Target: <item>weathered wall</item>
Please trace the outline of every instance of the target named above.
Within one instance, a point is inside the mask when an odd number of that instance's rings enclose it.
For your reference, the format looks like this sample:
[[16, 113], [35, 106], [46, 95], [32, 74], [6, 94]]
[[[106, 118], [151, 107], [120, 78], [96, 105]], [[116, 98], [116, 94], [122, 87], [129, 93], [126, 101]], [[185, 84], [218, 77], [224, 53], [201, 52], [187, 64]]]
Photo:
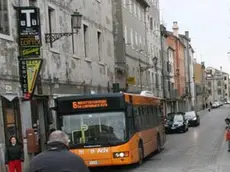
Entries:
[[[83, 28], [80, 29], [78, 35], [75, 35], [75, 53], [73, 53], [72, 46], [72, 37], [65, 37], [55, 42], [54, 48], [50, 48], [49, 45], [44, 43], [43, 49], [43, 58], [45, 58], [47, 62], [43, 70], [43, 78], [48, 79], [56, 83], [74, 83], [78, 84], [83, 82], [93, 86], [101, 85], [103, 87], [107, 87], [108, 81], [113, 83], [114, 64], [114, 60], [112, 20], [112, 7], [111, 0], [98, 2], [94, 0], [83, 1], [77, 0], [75, 1], [45, 1], [40, 3], [41, 13], [45, 17], [41, 16], [41, 20], [43, 35], [48, 31], [48, 23], [47, 19], [48, 13], [48, 5], [56, 10], [57, 18], [57, 32], [70, 32], [71, 20], [70, 15], [77, 9], [83, 16], [83, 24], [88, 25], [89, 39], [89, 51], [87, 57], [85, 57], [84, 48], [84, 43]], [[101, 60], [99, 60], [98, 53], [97, 31], [102, 32], [102, 45]], [[44, 42], [44, 36], [42, 41]]]

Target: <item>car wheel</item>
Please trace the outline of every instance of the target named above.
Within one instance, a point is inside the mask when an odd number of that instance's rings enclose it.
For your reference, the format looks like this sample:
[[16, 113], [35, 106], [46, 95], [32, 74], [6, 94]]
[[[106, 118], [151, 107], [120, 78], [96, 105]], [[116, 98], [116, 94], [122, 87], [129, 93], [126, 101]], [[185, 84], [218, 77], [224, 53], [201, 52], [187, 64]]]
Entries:
[[183, 130], [183, 134], [184, 133], [187, 131], [186, 126], [184, 126]]
[[142, 165], [143, 164], [144, 154], [143, 147], [141, 143], [139, 145], [138, 151], [139, 149], [139, 158], [138, 165]]

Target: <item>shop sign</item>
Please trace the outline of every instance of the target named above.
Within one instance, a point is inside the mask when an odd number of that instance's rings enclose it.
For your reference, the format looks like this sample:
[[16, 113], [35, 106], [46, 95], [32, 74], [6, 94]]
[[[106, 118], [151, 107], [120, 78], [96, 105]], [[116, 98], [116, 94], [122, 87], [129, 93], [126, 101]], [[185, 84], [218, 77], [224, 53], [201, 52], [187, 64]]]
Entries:
[[41, 39], [40, 14], [39, 8], [33, 7], [19, 7], [18, 10], [18, 14], [19, 18], [18, 22], [19, 42], [20, 55], [23, 57], [36, 57], [40, 56]]
[[20, 81], [23, 94], [24, 99], [26, 100], [30, 100], [32, 97], [34, 92], [37, 79], [42, 66], [43, 59], [38, 58], [34, 59], [30, 58], [23, 58], [19, 59], [19, 67]]

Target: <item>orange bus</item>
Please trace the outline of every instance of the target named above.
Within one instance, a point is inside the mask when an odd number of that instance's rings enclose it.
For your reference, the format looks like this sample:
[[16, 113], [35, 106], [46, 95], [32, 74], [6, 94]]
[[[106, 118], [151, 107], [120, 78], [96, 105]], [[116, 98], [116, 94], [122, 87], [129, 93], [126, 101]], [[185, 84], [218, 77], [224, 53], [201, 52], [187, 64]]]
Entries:
[[63, 97], [55, 98], [55, 109], [57, 116], [57, 127], [67, 133], [70, 139], [70, 150], [84, 159], [85, 163], [90, 167], [102, 166], [125, 165], [136, 163], [142, 164], [144, 158], [152, 153], [156, 151], [160, 152], [161, 148], [164, 144], [166, 140], [162, 117], [161, 100], [155, 97], [145, 96], [139, 94], [121, 93], [107, 93], [105, 94], [95, 94]]

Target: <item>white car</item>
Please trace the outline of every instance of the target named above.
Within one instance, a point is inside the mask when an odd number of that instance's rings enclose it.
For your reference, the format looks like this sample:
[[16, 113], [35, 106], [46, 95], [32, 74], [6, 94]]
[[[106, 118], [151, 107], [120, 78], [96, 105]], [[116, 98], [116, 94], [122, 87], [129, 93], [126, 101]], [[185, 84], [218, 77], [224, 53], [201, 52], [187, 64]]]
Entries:
[[215, 101], [212, 105], [212, 108], [216, 108], [220, 107], [220, 103], [216, 101], [216, 103]]

